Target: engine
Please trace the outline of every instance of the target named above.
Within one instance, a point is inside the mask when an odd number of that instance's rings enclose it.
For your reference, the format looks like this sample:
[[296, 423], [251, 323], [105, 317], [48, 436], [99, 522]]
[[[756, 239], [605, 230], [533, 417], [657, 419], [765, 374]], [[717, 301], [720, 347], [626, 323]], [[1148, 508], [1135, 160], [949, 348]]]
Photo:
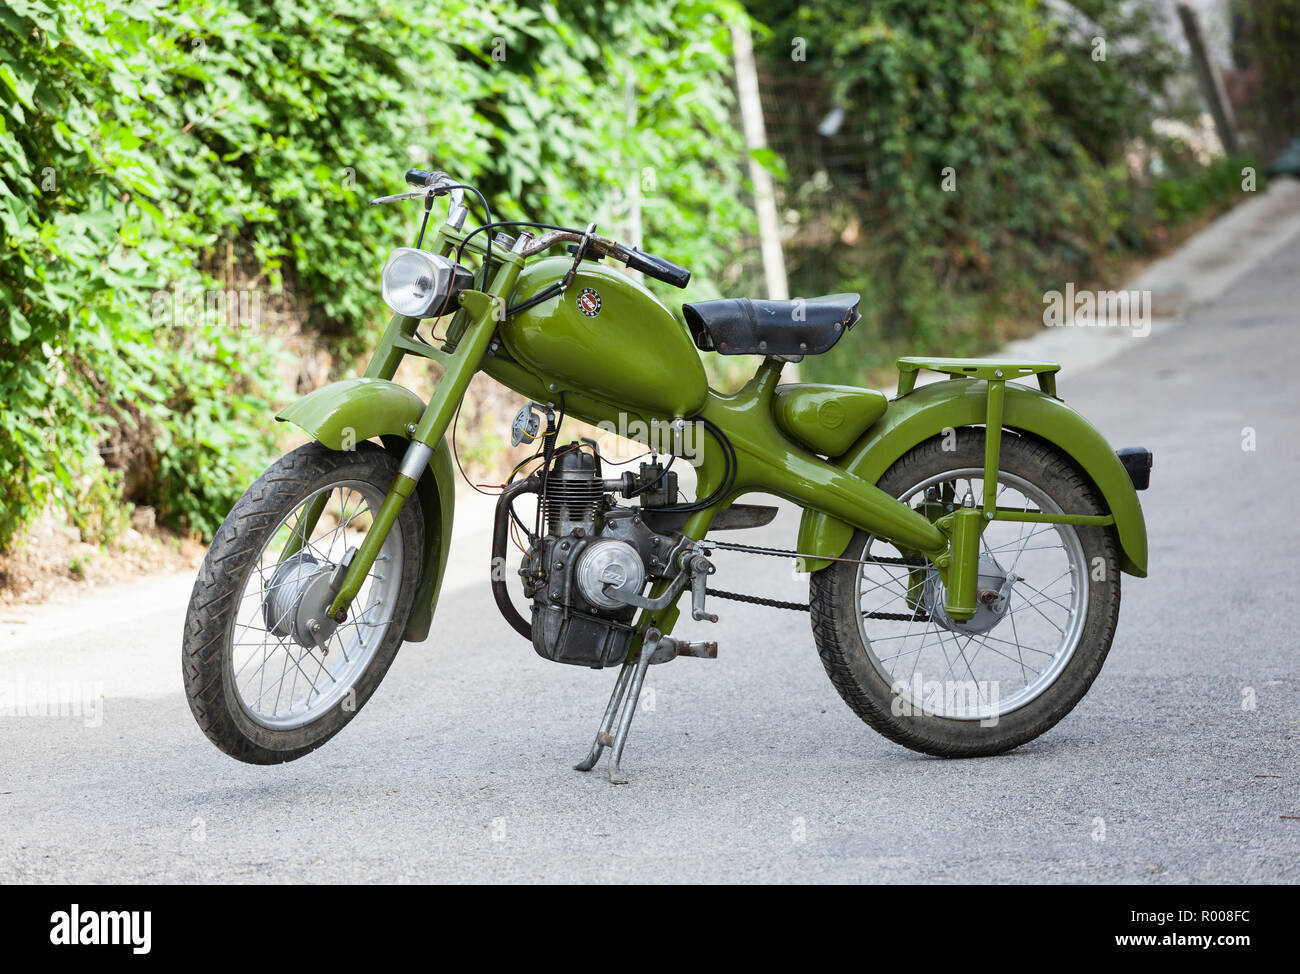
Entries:
[[[538, 494], [541, 531], [534, 531], [519, 571], [526, 595], [532, 600], [530, 634], [536, 653], [550, 660], [599, 668], [624, 661], [634, 634], [633, 620], [638, 607], [647, 604], [642, 592], [656, 579], [674, 579], [681, 586], [693, 552], [692, 542], [674, 528], [680, 527], [683, 515], [657, 510], [677, 501], [676, 474], [659, 463], [641, 463], [639, 472], [605, 480], [598, 455], [578, 442], [558, 450], [544, 478], [532, 477], [531, 489]], [[617, 494], [639, 501], [637, 505], [620, 505], [614, 501]], [[515, 495], [502, 495], [501, 503], [512, 504]], [[505, 518], [498, 516], [498, 534]]]

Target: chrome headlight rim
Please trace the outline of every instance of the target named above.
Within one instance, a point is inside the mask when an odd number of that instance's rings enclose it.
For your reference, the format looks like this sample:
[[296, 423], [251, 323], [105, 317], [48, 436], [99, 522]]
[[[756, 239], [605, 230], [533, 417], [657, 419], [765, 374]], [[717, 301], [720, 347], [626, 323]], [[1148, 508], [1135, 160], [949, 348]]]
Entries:
[[[441, 314], [455, 276], [456, 264], [448, 258], [418, 248], [402, 247], [392, 251], [385, 263], [381, 276], [381, 288], [384, 301], [395, 313], [409, 317], [423, 319]], [[398, 267], [403, 263], [414, 264], [414, 268], [406, 268], [407, 277], [400, 279]], [[422, 268], [425, 274], [414, 277], [409, 276]]]

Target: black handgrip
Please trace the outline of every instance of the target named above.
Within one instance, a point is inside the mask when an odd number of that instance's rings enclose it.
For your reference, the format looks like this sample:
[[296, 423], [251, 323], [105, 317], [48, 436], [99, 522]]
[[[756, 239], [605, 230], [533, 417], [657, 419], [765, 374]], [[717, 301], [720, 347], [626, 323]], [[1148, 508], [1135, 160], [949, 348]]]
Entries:
[[405, 176], [405, 180], [409, 185], [416, 186], [430, 186], [440, 174], [438, 173], [415, 168], [407, 170]]
[[679, 288], [685, 288], [690, 280], [691, 272], [687, 269], [671, 262], [635, 249], [627, 250], [626, 264], [629, 268], [639, 271], [655, 279]]

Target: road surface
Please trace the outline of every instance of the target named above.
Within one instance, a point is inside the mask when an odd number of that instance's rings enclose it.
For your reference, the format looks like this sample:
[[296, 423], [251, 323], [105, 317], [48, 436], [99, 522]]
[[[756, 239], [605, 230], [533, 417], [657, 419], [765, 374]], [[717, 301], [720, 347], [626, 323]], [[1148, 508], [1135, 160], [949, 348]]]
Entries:
[[[375, 698], [336, 740], [294, 765], [245, 767], [220, 753], [199, 733], [180, 690], [179, 643], [189, 578], [167, 578], [95, 593], [77, 607], [41, 609], [24, 623], [0, 620], [0, 681], [11, 695], [62, 682], [103, 703], [78, 717], [0, 716], [0, 880], [7, 882], [386, 881], [1293, 882], [1300, 878], [1300, 568], [1300, 523], [1288, 510], [1299, 482], [1300, 244], [1299, 238], [1176, 328], [1162, 322], [1095, 370], [1060, 376], [1060, 393], [1117, 445], [1147, 445], [1156, 455], [1152, 489], [1143, 495], [1151, 546], [1149, 579], [1125, 579], [1121, 620], [1110, 658], [1090, 694], [1055, 730], [1009, 755], [947, 762], [914, 754], [874, 734], [838, 699], [814, 651], [806, 615], [720, 602], [721, 623], [689, 627], [721, 642], [718, 661], [686, 659], [650, 669], [654, 708], [638, 714], [625, 760], [633, 782], [620, 788], [570, 767], [585, 752], [614, 675], [543, 662], [497, 615], [485, 581], [486, 538], [463, 531], [456, 542], [458, 573], [444, 592], [432, 640], [404, 648]], [[718, 586], [802, 600], [807, 588], [778, 560], [719, 554]], [[796, 513], [787, 509], [754, 542], [792, 546]]]

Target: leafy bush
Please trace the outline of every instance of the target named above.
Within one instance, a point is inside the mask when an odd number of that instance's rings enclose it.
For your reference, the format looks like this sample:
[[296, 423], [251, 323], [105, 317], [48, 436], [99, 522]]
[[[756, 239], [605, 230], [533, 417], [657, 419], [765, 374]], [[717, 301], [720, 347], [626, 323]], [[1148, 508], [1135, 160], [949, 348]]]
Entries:
[[[1005, 338], [998, 320], [1019, 314], [1037, 319], [1041, 293], [1067, 280], [1085, 281], [1109, 267], [1113, 254], [1153, 246], [1161, 221], [1174, 221], [1235, 194], [1222, 178], [1231, 162], [1209, 172], [1182, 147], [1151, 132], [1156, 117], [1183, 117], [1191, 107], [1170, 100], [1170, 80], [1187, 67], [1165, 38], [1158, 8], [1125, 0], [1077, 0], [1068, 4], [1013, 0], [972, 3], [955, 0], [817, 0], [749, 0], [750, 13], [772, 27], [762, 51], [773, 77], [795, 77], [821, 100], [780, 147], [790, 168], [786, 199], [799, 211], [799, 231], [790, 250], [792, 291], [805, 294], [854, 288], [864, 293], [862, 337], [803, 365], [808, 377], [858, 381], [902, 352], [964, 354], [986, 351]], [[815, 124], [834, 107], [843, 112], [839, 133], [828, 137]], [[1163, 175], [1153, 179], [1144, 166], [1153, 152], [1165, 161]], [[779, 81], [774, 84], [777, 113], [786, 97]], [[806, 61], [791, 59], [800, 38]]]
[[[323, 0], [219, 0], [198, 4], [145, 0], [8, 0], [0, 10], [0, 302], [0, 545], [51, 501], [87, 526], [119, 523], [110, 516], [87, 518], [84, 508], [114, 505], [120, 480], [99, 461], [99, 449], [116, 426], [130, 427], [149, 440], [158, 459], [142, 495], [174, 526], [209, 534], [268, 457], [278, 348], [256, 308], [287, 294], [345, 363], [368, 347], [382, 314], [376, 284], [382, 254], [413, 231], [411, 209], [366, 207], [367, 198], [396, 190], [408, 165], [440, 165], [489, 192], [497, 215], [627, 224], [616, 198], [637, 183], [647, 240], [708, 277], [726, 262], [747, 216], [741, 203], [741, 146], [730, 124], [724, 2], [691, 2], [634, 8], [611, 2], [591, 5], [576, 15], [545, 2], [525, 11], [500, 1], [414, 4], [361, 0], [342, 9]], [[253, 325], [227, 306], [252, 294]], [[640, 105], [636, 120], [627, 118], [628, 99]]]

